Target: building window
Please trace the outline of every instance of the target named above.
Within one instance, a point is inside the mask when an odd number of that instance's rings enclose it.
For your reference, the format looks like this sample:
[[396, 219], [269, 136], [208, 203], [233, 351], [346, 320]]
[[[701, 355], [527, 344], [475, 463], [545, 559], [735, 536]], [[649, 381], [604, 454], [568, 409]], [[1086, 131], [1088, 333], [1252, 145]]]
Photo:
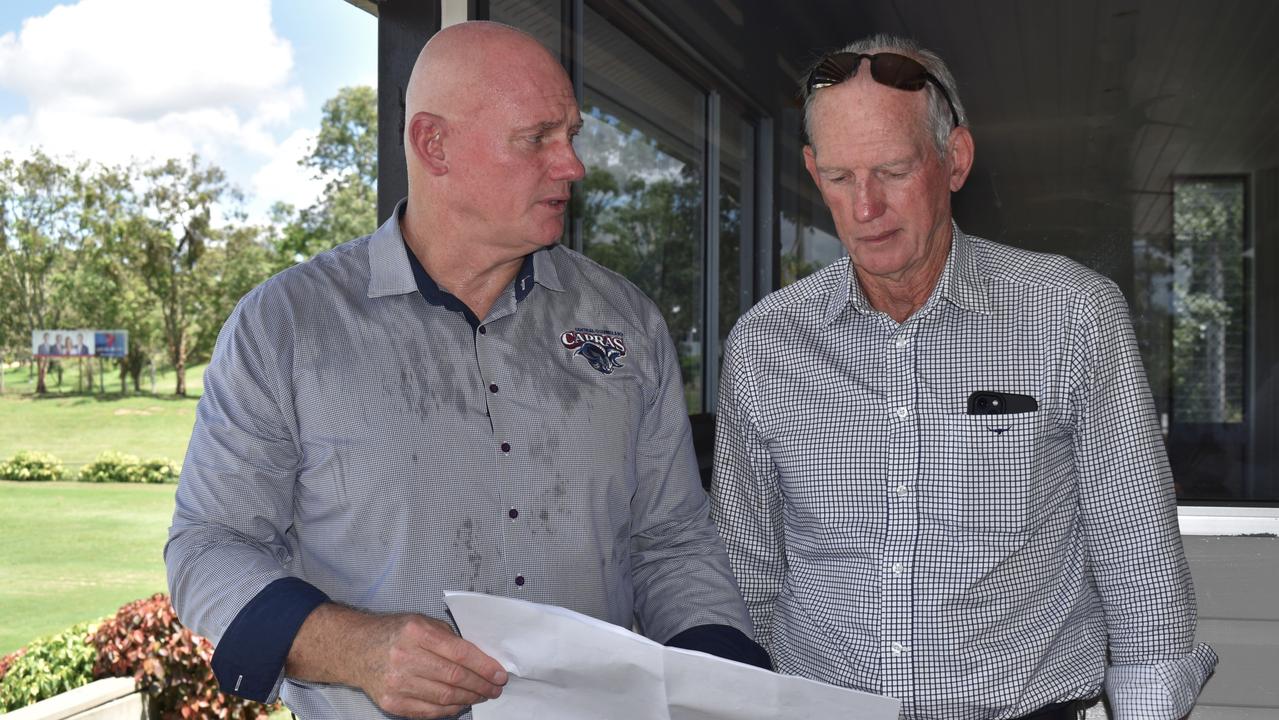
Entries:
[[632, 281], [652, 299], [663, 314], [679, 357], [690, 414], [713, 412], [722, 343], [737, 318], [759, 298], [754, 282], [758, 237], [756, 149], [759, 142], [757, 117], [727, 89], [691, 79], [699, 74], [693, 60], [656, 52], [644, 44], [654, 38], [614, 23], [590, 3], [562, 3], [558, 0], [489, 0], [489, 18], [524, 29], [565, 60], [577, 85], [585, 126], [575, 145], [588, 173], [575, 190], [573, 217], [565, 242]]
[[1180, 423], [1240, 424], [1244, 419], [1245, 318], [1246, 282], [1244, 262], [1244, 181], [1240, 179], [1178, 180], [1174, 186], [1173, 325], [1172, 361], [1173, 387], [1173, 422]]
[[1185, 498], [1215, 500], [1247, 497], [1249, 445], [1246, 400], [1248, 272], [1246, 263], [1245, 180], [1237, 178], [1174, 179], [1173, 186], [1171, 265], [1169, 392], [1168, 411], [1170, 457], [1179, 494]]

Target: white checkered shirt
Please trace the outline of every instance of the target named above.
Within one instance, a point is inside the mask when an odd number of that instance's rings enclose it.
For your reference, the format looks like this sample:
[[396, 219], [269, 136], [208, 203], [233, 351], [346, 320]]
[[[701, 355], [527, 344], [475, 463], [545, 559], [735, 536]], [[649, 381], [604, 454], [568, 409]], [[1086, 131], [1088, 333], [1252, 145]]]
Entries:
[[[966, 235], [954, 228], [951, 254], [932, 296], [901, 325], [869, 306], [845, 259], [766, 298], [738, 322], [727, 343], [719, 398], [712, 507], [761, 642], [770, 650], [779, 671], [900, 698], [905, 719], [990, 720], [1018, 717], [1051, 703], [1093, 696], [1105, 685], [1120, 719], [1178, 719], [1188, 711], [1217, 659], [1207, 645], [1192, 646], [1195, 621], [1193, 590], [1178, 531], [1171, 474], [1124, 300], [1114, 283], [1065, 258], [1023, 251]], [[1008, 415], [968, 415], [967, 398], [977, 390], [1031, 395], [1039, 411]]]

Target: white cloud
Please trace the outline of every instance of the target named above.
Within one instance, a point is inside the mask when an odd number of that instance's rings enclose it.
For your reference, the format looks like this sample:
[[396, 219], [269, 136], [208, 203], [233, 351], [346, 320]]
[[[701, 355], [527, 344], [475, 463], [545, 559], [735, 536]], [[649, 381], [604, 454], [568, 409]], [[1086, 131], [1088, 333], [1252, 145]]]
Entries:
[[[270, 202], [282, 201], [299, 208], [307, 207], [314, 203], [324, 188], [325, 180], [316, 177], [313, 169], [299, 165], [298, 161], [310, 153], [317, 134], [315, 129], [302, 129], [295, 132], [282, 142], [270, 162], [261, 168], [252, 178], [252, 189], [260, 199], [270, 198]], [[261, 221], [267, 207], [254, 207], [251, 213], [255, 220]]]
[[83, 0], [74, 6], [57, 6], [45, 16], [25, 20], [20, 32], [0, 36], [0, 83], [26, 96], [34, 108], [147, 120], [171, 113], [227, 104], [238, 105], [269, 99], [287, 82], [293, 61], [291, 44], [274, 33], [268, 0]]
[[[28, 113], [0, 119], [0, 152], [22, 157], [37, 147], [55, 156], [114, 164], [199, 154], [206, 161], [221, 165], [242, 189], [252, 176], [253, 189], [269, 194], [256, 203], [264, 206], [278, 197], [292, 202], [306, 195], [304, 181], [290, 178], [284, 167], [297, 161], [296, 134], [279, 143], [275, 133], [287, 131], [293, 114], [304, 106], [303, 92], [293, 76], [293, 47], [273, 28], [269, 0], [84, 0], [72, 5], [59, 5], [43, 16], [26, 19], [19, 31], [0, 35], [0, 86], [26, 98]], [[274, 182], [260, 184], [252, 174], [264, 161]]]

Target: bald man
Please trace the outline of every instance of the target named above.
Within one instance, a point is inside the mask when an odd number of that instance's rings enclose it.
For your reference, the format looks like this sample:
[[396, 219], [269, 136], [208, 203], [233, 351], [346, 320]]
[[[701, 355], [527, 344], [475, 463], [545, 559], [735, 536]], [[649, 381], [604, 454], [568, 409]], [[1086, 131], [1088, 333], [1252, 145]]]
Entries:
[[442, 601], [445, 590], [479, 591], [558, 605], [641, 631], [657, 641], [766, 666], [769, 660], [757, 644], [698, 479], [676, 354], [661, 313], [633, 284], [558, 244], [572, 184], [585, 173], [571, 145], [582, 123], [570, 81], [555, 59], [527, 35], [501, 25], [469, 22], [438, 32], [418, 57], [407, 92], [405, 143], [410, 195], [382, 227], [272, 278], [243, 298], [218, 337], [181, 479], [166, 555], [171, 593], [183, 622], [216, 643], [213, 668], [225, 691], [268, 702], [279, 696], [301, 718], [451, 717], [500, 694], [508, 676], [501, 665], [455, 634]]

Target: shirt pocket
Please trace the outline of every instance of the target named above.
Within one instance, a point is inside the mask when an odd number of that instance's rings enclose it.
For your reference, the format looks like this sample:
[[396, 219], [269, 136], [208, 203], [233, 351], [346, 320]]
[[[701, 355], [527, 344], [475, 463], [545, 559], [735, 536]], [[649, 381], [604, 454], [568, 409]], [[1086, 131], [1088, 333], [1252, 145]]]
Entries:
[[1046, 413], [1040, 411], [1005, 415], [942, 415], [922, 417], [919, 486], [921, 521], [950, 531], [978, 535], [1024, 534], [1036, 528], [1049, 517], [1071, 487], [1067, 481], [1073, 473], [1069, 444], [1052, 435]]

